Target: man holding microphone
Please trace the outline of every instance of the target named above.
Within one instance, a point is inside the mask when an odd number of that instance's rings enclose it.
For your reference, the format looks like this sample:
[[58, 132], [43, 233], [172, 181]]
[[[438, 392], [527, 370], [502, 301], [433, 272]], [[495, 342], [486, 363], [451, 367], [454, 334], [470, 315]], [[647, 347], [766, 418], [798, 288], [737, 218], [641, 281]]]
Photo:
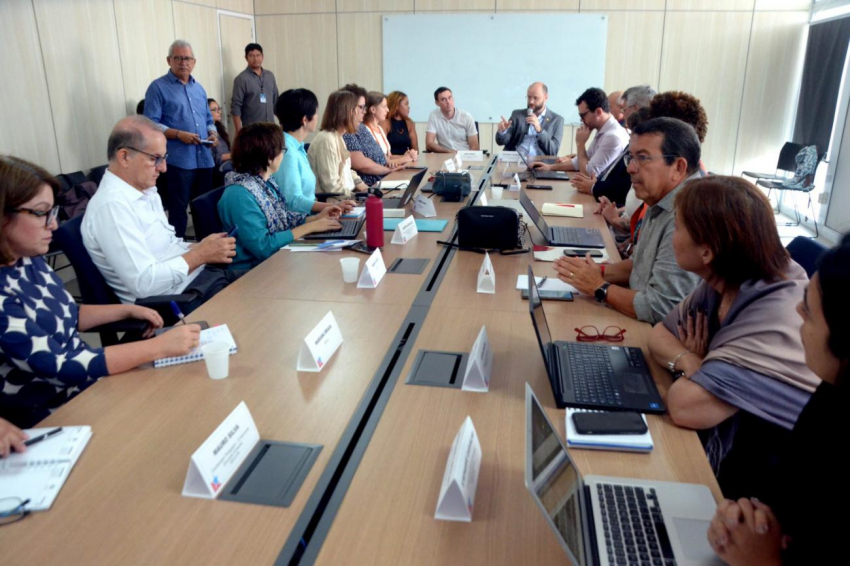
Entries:
[[539, 155], [554, 156], [558, 154], [563, 134], [564, 118], [547, 108], [548, 92], [547, 86], [541, 82], [536, 82], [529, 86], [527, 93], [527, 108], [514, 110], [509, 121], [502, 116], [495, 139], [497, 144], [504, 146], [506, 151], [521, 151], [530, 158]]

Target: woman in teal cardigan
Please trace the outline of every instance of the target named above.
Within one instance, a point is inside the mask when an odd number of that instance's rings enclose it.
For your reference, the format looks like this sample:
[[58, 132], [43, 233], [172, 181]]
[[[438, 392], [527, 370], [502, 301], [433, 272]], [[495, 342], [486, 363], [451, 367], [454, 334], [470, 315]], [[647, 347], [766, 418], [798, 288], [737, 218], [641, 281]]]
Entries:
[[[307, 89], [290, 89], [281, 94], [275, 106], [275, 113], [284, 132], [285, 144], [287, 149], [280, 167], [273, 177], [278, 184], [291, 209], [296, 212], [307, 213], [317, 213], [334, 204], [317, 201], [315, 196], [316, 186], [316, 176], [310, 166], [304, 142], [307, 137], [316, 130], [318, 122], [318, 100], [313, 92]], [[345, 200], [335, 204], [347, 212], [357, 205], [355, 201]]]
[[286, 245], [311, 233], [339, 229], [341, 225], [338, 220], [341, 209], [335, 206], [326, 207], [319, 214], [312, 216], [290, 210], [284, 197], [272, 175], [278, 170], [286, 150], [280, 126], [268, 123], [257, 123], [243, 127], [237, 135], [232, 150], [233, 171], [227, 174], [225, 180], [226, 188], [218, 205], [218, 211], [225, 231], [229, 232], [235, 227], [239, 227], [236, 236], [236, 254], [230, 268], [244, 270], [254, 267]]

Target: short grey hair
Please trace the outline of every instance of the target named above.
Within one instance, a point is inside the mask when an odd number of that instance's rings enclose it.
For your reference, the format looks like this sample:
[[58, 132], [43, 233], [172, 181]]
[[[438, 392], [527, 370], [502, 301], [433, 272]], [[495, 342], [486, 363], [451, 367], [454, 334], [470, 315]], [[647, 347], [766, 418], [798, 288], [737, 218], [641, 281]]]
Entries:
[[649, 85], [640, 85], [631, 87], [624, 91], [621, 100], [624, 107], [635, 106], [639, 108], [648, 107], [652, 99], [658, 92]]
[[125, 148], [134, 148], [141, 149], [147, 146], [145, 133], [145, 129], [155, 132], [162, 132], [158, 125], [144, 115], [133, 115], [122, 119], [115, 125], [108, 139], [107, 150], [107, 156], [110, 163], [115, 157], [118, 150]]
[[175, 49], [178, 48], [188, 48], [194, 51], [191, 45], [188, 41], [180, 39], [176, 39], [170, 46], [168, 52], [168, 57], [172, 56]]

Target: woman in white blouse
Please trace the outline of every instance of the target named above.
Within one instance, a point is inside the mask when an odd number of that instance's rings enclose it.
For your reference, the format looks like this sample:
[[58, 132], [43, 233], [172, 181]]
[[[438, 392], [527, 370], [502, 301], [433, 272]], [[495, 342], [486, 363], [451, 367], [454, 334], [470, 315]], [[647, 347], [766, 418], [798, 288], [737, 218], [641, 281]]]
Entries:
[[309, 163], [317, 178], [316, 192], [336, 193], [348, 197], [355, 191], [366, 191], [369, 187], [352, 171], [350, 154], [341, 135], [348, 133], [354, 133], [356, 129], [357, 96], [347, 91], [336, 91], [329, 95], [323, 116], [320, 130], [309, 144], [308, 155]]
[[395, 156], [391, 152], [391, 147], [385, 132], [380, 124], [386, 120], [389, 110], [386, 96], [381, 93], [372, 91], [367, 94], [366, 101], [366, 113], [363, 122], [379, 146], [386, 158], [388, 163], [391, 168], [407, 165], [411, 163], [415, 163], [418, 159], [418, 152], [414, 149], [409, 149], [402, 155]]

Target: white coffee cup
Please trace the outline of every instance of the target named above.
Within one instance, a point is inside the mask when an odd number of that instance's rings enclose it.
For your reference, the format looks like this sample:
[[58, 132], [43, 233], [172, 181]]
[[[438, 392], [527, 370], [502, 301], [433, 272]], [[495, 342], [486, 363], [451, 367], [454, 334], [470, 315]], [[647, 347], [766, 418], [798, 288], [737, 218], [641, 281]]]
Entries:
[[343, 281], [346, 283], [355, 283], [357, 280], [360, 262], [360, 258], [351, 257], [340, 259], [342, 269]]
[[213, 343], [204, 344], [201, 348], [208, 373], [210, 378], [216, 380], [228, 377], [229, 371], [230, 345], [225, 342], [211, 342]]
[[492, 199], [502, 199], [503, 193], [503, 187], [499, 186], [491, 185], [490, 189], [491, 191], [491, 195]]

